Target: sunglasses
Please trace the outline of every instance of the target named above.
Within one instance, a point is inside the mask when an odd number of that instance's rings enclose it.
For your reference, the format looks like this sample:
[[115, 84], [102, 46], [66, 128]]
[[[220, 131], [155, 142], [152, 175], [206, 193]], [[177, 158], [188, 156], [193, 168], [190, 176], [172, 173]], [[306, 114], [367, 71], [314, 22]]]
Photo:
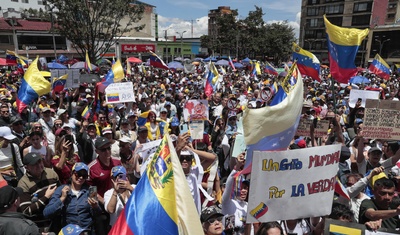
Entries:
[[75, 177], [79, 178], [83, 177], [81, 178], [87, 179], [88, 178], [88, 174], [85, 172], [74, 172], [73, 175], [74, 173]]
[[207, 220], [208, 223], [213, 224], [217, 221], [220, 222], [222, 222], [223, 218], [223, 216], [219, 216], [221, 217], [212, 218]]
[[182, 162], [185, 160], [188, 161], [186, 162], [192, 161], [193, 157], [192, 155], [181, 155], [179, 158], [181, 163]]
[[100, 149], [98, 150], [102, 152], [111, 151], [111, 147], [109, 147]]

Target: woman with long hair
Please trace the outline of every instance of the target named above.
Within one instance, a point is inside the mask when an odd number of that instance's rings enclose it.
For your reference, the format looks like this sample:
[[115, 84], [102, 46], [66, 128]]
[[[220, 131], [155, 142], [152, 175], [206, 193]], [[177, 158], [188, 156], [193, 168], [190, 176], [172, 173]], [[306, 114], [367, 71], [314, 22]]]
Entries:
[[159, 124], [156, 119], [156, 113], [150, 110], [147, 119], [147, 121], [145, 125], [147, 127], [148, 131], [148, 139], [152, 141], [155, 140], [162, 138], [159, 126]]

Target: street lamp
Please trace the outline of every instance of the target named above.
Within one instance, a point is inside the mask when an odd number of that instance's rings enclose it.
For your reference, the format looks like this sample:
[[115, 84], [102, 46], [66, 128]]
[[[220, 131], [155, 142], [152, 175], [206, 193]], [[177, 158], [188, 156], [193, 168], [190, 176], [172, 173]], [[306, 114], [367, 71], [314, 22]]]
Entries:
[[47, 3], [46, 1], [45, 7], [46, 11], [50, 12], [51, 22], [51, 26], [52, 36], [54, 52], [55, 60], [57, 60], [57, 57], [56, 44], [54, 30], [54, 26], [53, 9], [56, 7], [52, 6], [51, 8], [51, 6], [47, 4]]
[[166, 57], [166, 63], [168, 63], [168, 54], [167, 39], [168, 41], [167, 37], [168, 38], [167, 34], [168, 30], [172, 27], [170, 27], [164, 30], [162, 31], [164, 31], [165, 43]]
[[180, 33], [179, 32], [175, 32], [179, 35], [180, 35], [181, 41], [181, 57], [183, 60], [183, 34], [188, 31], [184, 31]]
[[382, 41], [378, 39], [375, 39], [375, 42], [376, 40], [379, 44], [379, 55], [381, 55], [383, 47], [386, 42], [390, 41], [390, 39], [386, 39]]

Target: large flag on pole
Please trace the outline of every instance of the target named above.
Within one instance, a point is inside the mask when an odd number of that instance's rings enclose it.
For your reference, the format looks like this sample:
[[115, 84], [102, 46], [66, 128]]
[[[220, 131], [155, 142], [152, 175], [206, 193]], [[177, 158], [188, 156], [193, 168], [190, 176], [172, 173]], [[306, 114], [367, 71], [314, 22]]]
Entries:
[[92, 70], [91, 64], [88, 54], [87, 50], [86, 52], [85, 59], [85, 67], [88, 72], [91, 72]]
[[320, 71], [320, 62], [316, 56], [312, 53], [299, 47], [296, 43], [293, 43], [293, 59], [297, 61], [297, 65], [299, 70], [302, 75], [306, 75], [311, 77], [315, 80], [320, 81], [319, 73]]
[[368, 34], [369, 30], [367, 29], [362, 30], [353, 28], [345, 28], [334, 25], [329, 22], [324, 14], [324, 18], [327, 36], [329, 57], [330, 65], [330, 72], [334, 79], [341, 83], [348, 83], [351, 77], [355, 76], [357, 73], [357, 69], [355, 65], [355, 60], [358, 49], [364, 39]]
[[167, 234], [182, 235], [202, 235], [204, 234], [196, 207], [178, 157], [169, 135], [165, 135], [160, 145], [148, 164], [144, 173], [124, 208], [110, 232], [109, 235], [118, 235], [122, 234], [133, 235]]
[[229, 64], [234, 72], [235, 70], [236, 72], [236, 69], [230, 56], [228, 57], [229, 61]]
[[384, 80], [389, 80], [391, 75], [390, 66], [383, 60], [379, 54], [376, 54], [376, 55], [372, 63], [370, 64], [369, 69], [372, 73], [374, 73], [380, 77], [386, 79]]
[[[278, 92], [273, 99], [273, 101], [277, 100], [277, 104], [272, 106], [268, 106], [258, 109], [245, 109], [243, 117], [243, 124], [244, 136], [247, 147], [246, 165], [242, 173], [245, 174], [250, 173], [253, 155], [253, 151], [269, 151], [286, 150], [294, 136], [298, 125], [303, 104], [303, 83], [301, 75], [295, 62], [290, 69], [288, 75], [282, 82], [281, 86], [282, 94]], [[290, 84], [294, 81], [293, 85]]]
[[110, 84], [113, 83], [119, 82], [125, 77], [123, 68], [121, 64], [120, 60], [117, 60], [112, 66], [108, 73], [107, 74], [104, 79], [104, 81], [100, 82], [97, 83], [99, 93], [100, 92], [104, 92], [106, 87]]
[[40, 72], [37, 65], [38, 61], [38, 56], [28, 68], [21, 81], [21, 84], [19, 88], [16, 101], [18, 112], [21, 113], [23, 109], [29, 105], [34, 101], [38, 99], [38, 97], [46, 94], [50, 92], [51, 85], [49, 81], [44, 78]]
[[162, 59], [158, 57], [159, 56], [154, 53], [155, 52], [150, 51], [150, 65], [156, 68], [159, 68], [169, 70], [168, 66], [165, 63]]
[[214, 92], [214, 88], [218, 80], [219, 75], [218, 71], [213, 62], [212, 63], [210, 59], [209, 67], [208, 65], [208, 71], [205, 86], [205, 93], [207, 96], [208, 98]]

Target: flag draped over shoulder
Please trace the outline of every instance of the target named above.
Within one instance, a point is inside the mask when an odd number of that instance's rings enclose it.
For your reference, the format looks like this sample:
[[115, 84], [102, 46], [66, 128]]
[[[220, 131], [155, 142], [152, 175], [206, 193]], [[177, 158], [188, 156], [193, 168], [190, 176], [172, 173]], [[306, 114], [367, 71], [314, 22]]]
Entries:
[[23, 109], [37, 99], [39, 96], [44, 95], [50, 92], [51, 85], [50, 82], [43, 77], [40, 72], [37, 65], [38, 61], [38, 58], [36, 58], [29, 67], [21, 80], [21, 84], [19, 88], [17, 97], [16, 102], [19, 114]]
[[210, 61], [209, 65], [208, 70], [205, 86], [205, 90], [204, 91], [208, 98], [214, 91], [214, 87], [215, 87], [218, 80], [219, 75], [218, 71], [215, 66], [213, 62]]
[[355, 76], [357, 73], [357, 69], [354, 62], [358, 49], [361, 44], [363, 40], [368, 34], [369, 30], [367, 29], [362, 30], [353, 28], [345, 28], [334, 25], [329, 22], [324, 14], [324, 18], [327, 36], [329, 57], [330, 65], [330, 72], [334, 79], [341, 83], [348, 83], [351, 77]]
[[150, 51], [150, 65], [156, 68], [166, 69], [166, 70], [170, 69], [168, 67], [162, 59], [158, 57], [158, 55], [154, 54], [156, 53]]
[[200, 219], [195, 206], [194, 201], [178, 158], [169, 135], [166, 135], [147, 166], [146, 170], [141, 178], [132, 194], [109, 234], [111, 235], [130, 234], [138, 235], [159, 234], [200, 235], [204, 234], [200, 223]]
[[119, 59], [112, 66], [111, 68], [104, 78], [104, 81], [97, 83], [99, 93], [100, 92], [104, 92], [105, 89], [109, 84], [119, 82], [125, 77], [123, 68]]
[[390, 79], [391, 72], [390, 69], [389, 65], [383, 60], [379, 54], [376, 54], [376, 55], [372, 63], [370, 64], [369, 69], [372, 73], [374, 73], [380, 77], [385, 79], [386, 80]]
[[52, 87], [51, 89], [53, 93], [59, 92], [63, 91], [68, 77], [68, 74], [64, 74], [66, 75], [63, 75], [58, 78], [54, 78], [52, 82]]
[[88, 54], [87, 50], [86, 52], [85, 59], [85, 67], [88, 72], [91, 72], [92, 70], [91, 64]]
[[320, 62], [316, 56], [312, 53], [299, 47], [296, 43], [293, 43], [293, 59], [297, 61], [297, 65], [299, 70], [302, 75], [306, 75], [311, 77], [315, 80], [320, 81], [319, 73], [320, 71]]
[[[296, 62], [294, 63], [289, 72], [287, 77], [282, 81], [282, 91], [286, 94], [276, 94], [274, 98], [280, 100], [280, 102], [273, 106], [268, 106], [258, 109], [245, 109], [243, 117], [243, 126], [245, 141], [248, 148], [247, 150], [246, 163], [245, 168], [242, 173], [245, 174], [250, 173], [253, 154], [253, 151], [261, 151], [284, 150], [288, 147], [295, 134], [298, 125], [303, 104], [303, 83], [301, 74], [297, 68]], [[293, 86], [289, 84], [294, 81], [295, 83]], [[292, 76], [296, 76], [296, 80], [293, 80]], [[284, 96], [278, 98], [276, 96]]]

